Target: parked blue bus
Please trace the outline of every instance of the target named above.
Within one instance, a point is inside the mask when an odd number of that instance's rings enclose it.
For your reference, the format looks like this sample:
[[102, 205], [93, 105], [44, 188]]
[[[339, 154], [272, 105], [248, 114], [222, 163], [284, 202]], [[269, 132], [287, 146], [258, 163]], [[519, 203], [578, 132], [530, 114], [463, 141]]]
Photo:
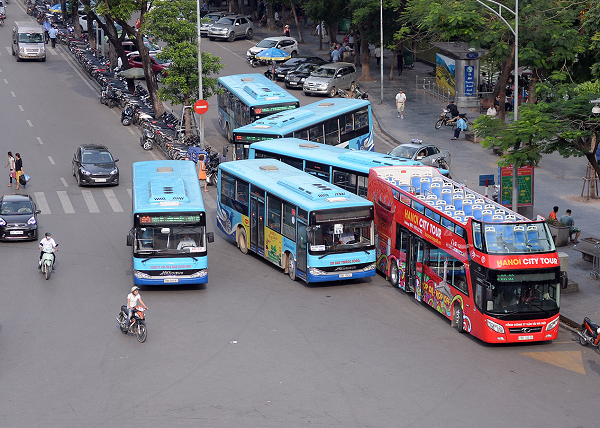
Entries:
[[219, 124], [226, 134], [228, 141], [232, 142], [232, 131], [237, 128], [251, 123], [266, 116], [299, 107], [299, 100], [283, 89], [278, 85], [261, 74], [255, 73], [225, 76], [218, 79], [218, 88], [220, 92], [217, 96], [218, 104]]
[[261, 141], [251, 144], [249, 151], [249, 159], [273, 158], [279, 160], [362, 197], [367, 198], [369, 170], [374, 167], [387, 166], [406, 166], [423, 165], [419, 162], [375, 152], [359, 151], [352, 151], [338, 147], [291, 138], [278, 139]]
[[374, 208], [371, 202], [277, 160], [269, 159], [254, 159], [219, 164], [217, 222], [220, 230], [245, 254], [252, 251], [284, 269], [291, 279], [301, 278], [308, 283], [331, 281], [375, 276]]
[[188, 284], [201, 284], [207, 282], [207, 242], [214, 242], [214, 233], [206, 233], [206, 215], [200, 187], [194, 163], [190, 161], [158, 160], [154, 161], [137, 162], [133, 164], [133, 225], [127, 237], [127, 245], [132, 247], [134, 285]]
[[314, 142], [356, 150], [374, 151], [373, 132], [373, 121], [370, 101], [364, 100], [335, 98], [310, 104], [291, 111], [279, 113], [234, 130], [233, 134], [236, 159], [244, 159], [248, 158], [249, 145], [255, 142], [269, 139], [293, 137]]

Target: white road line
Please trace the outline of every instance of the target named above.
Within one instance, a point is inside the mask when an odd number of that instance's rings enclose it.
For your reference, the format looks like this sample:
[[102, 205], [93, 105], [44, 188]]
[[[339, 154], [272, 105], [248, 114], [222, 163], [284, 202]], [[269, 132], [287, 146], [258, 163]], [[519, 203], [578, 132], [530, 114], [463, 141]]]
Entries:
[[135, 135], [135, 132], [130, 128], [128, 128], [129, 132], [134, 135]]
[[5, 46], [6, 49], [9, 54], [12, 54], [12, 50], [11, 47]]
[[34, 192], [34, 196], [36, 200], [37, 208], [41, 209], [41, 214], [51, 214], [51, 212], [44, 193], [42, 192]]
[[216, 209], [217, 207], [217, 205], [215, 201], [210, 195], [208, 192], [204, 192], [202, 189], [202, 192], [204, 203], [206, 206], [212, 209]]
[[66, 191], [56, 191], [57, 194], [63, 207], [64, 212], [67, 214], [71, 214], [75, 213], [74, 209], [68, 196]]
[[51, 164], [54, 165], [55, 165], [55, 161], [53, 160], [51, 156], [48, 156], [48, 158]]
[[11, 90], [11, 94], [13, 98], [16, 97], [16, 94], [12, 91]]
[[132, 189], [128, 188], [127, 191], [131, 199], [132, 199]]
[[110, 205], [114, 212], [123, 212], [123, 209], [117, 199], [112, 189], [103, 189], [103, 191]]
[[18, 105], [19, 108], [23, 113], [24, 109], [22, 106], [23, 105]]
[[31, 121], [29, 120], [27, 120], [28, 125], [31, 127], [33, 127], [33, 125]]
[[100, 212], [98, 207], [93, 197], [92, 191], [90, 190], [82, 190], [82, 195], [90, 213], [98, 213]]
[[57, 56], [55, 55], [59, 55], [56, 51], [56, 50], [51, 48], [46, 50], [49, 51], [51, 54]]
[[8, 80], [7, 79], [3, 79], [6, 85], [7, 83], [8, 85]]
[[69, 187], [69, 186], [65, 179], [61, 177], [60, 179], [65, 187]]
[[218, 43], [219, 47], [221, 47], [222, 48], [241, 59], [246, 60], [246, 57], [244, 56], [242, 56], [230, 50], [224, 46], [220, 43]]
[[41, 138], [40, 137], [36, 137], [40, 145], [43, 145], [43, 142]]
[[0, 72], [2, 72], [2, 69], [0, 69]]

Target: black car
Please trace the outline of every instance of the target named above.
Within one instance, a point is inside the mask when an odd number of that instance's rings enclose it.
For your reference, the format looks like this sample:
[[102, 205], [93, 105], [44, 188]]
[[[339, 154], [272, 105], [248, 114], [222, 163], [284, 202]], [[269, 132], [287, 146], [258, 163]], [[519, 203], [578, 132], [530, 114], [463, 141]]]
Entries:
[[104, 145], [85, 144], [78, 147], [74, 155], [72, 163], [72, 171], [79, 186], [90, 185], [119, 185], [119, 170], [115, 163], [119, 160], [114, 159], [108, 149]]
[[9, 195], [4, 195], [0, 200], [0, 240], [36, 240], [38, 236], [38, 232], [37, 216], [41, 211], [36, 208], [36, 205], [31, 197], [25, 194], [13, 194]]
[[287, 60], [280, 64], [275, 68], [275, 76], [277, 81], [283, 81], [286, 75], [291, 71], [306, 63], [310, 63], [321, 64], [325, 63], [326, 61], [319, 57], [311, 56], [297, 56]]
[[286, 74], [284, 81], [286, 88], [297, 88], [302, 89], [305, 79], [309, 77], [312, 72], [326, 62], [321, 59], [321, 62], [307, 62], [302, 64], [295, 69]]

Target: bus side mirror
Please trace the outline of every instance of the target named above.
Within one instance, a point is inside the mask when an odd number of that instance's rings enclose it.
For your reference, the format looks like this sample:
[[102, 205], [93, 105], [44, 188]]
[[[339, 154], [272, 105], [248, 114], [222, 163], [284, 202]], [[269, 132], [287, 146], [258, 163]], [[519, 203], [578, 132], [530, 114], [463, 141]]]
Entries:
[[213, 243], [214, 241], [214, 233], [212, 232], [208, 232], [206, 235], [208, 243]]
[[134, 238], [132, 233], [131, 230], [127, 236], [127, 246], [133, 246], [133, 240]]

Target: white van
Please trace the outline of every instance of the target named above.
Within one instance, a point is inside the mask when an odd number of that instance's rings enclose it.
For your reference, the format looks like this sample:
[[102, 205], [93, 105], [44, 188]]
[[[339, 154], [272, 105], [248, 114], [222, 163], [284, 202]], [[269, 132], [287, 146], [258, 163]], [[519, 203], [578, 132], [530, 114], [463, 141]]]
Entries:
[[43, 26], [29, 22], [19, 21], [14, 24], [12, 35], [12, 55], [17, 57], [17, 61], [21, 61], [21, 59], [38, 59], [43, 62], [46, 61], [46, 52], [44, 40], [44, 32], [42, 27]]

